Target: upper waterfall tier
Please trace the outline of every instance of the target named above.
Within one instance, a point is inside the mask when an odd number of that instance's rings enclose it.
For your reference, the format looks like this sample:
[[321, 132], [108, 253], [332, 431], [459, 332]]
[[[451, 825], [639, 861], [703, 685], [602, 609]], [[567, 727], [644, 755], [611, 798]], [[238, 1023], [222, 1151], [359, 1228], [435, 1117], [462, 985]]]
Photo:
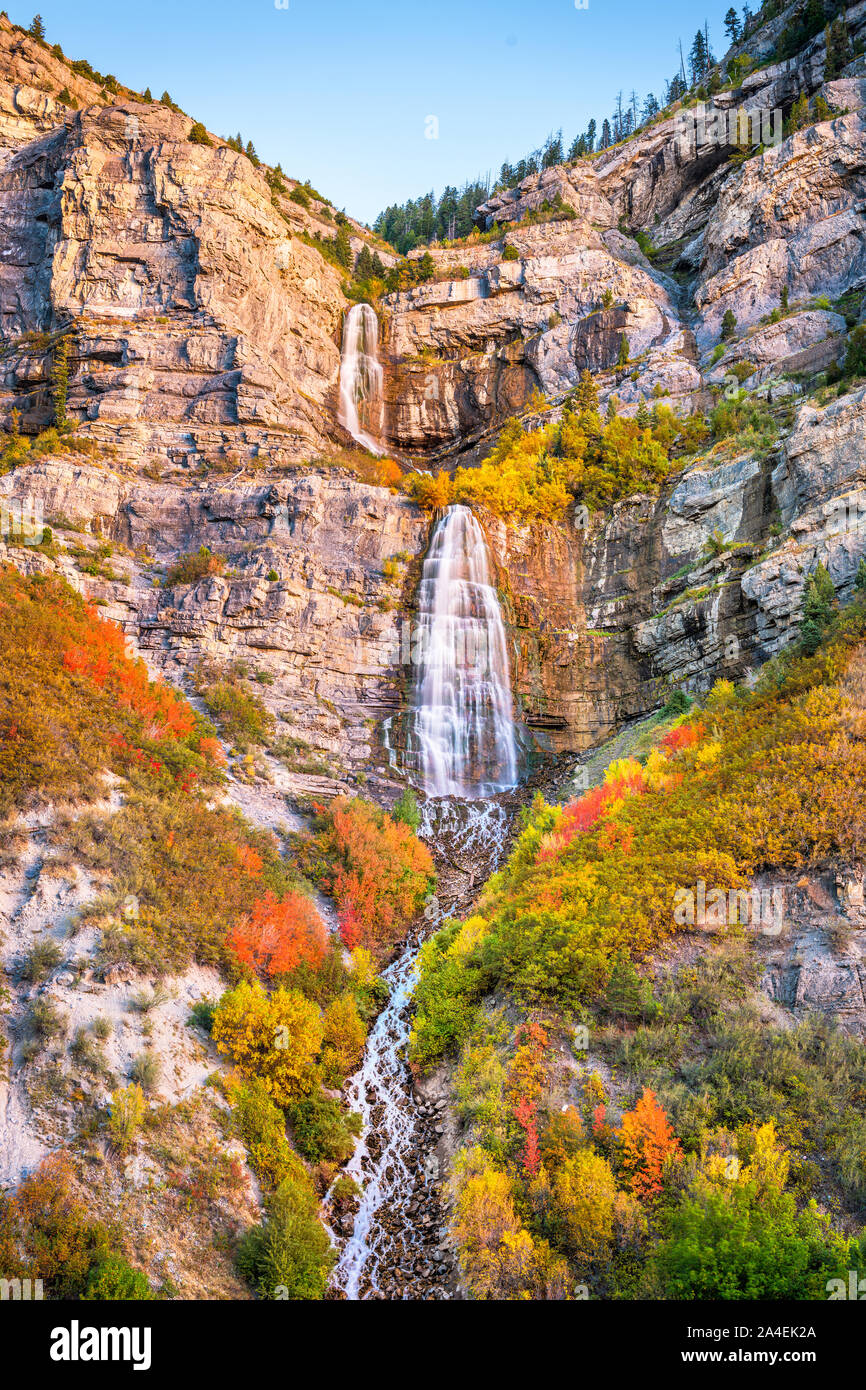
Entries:
[[364, 425], [376, 431], [381, 429], [383, 371], [378, 359], [378, 320], [370, 304], [355, 304], [348, 312], [344, 322], [340, 377], [339, 421], [359, 444], [375, 454], [381, 454], [382, 450], [374, 438], [365, 430]]

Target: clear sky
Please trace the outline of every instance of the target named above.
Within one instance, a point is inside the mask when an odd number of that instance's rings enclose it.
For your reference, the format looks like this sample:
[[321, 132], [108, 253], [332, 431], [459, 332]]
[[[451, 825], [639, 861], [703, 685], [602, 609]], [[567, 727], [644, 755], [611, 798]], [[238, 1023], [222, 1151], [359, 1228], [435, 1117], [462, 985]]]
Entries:
[[[240, 131], [268, 164], [280, 162], [288, 175], [309, 181], [337, 206], [369, 223], [385, 205], [497, 170], [505, 158], [516, 161], [561, 126], [568, 143], [594, 116], [599, 123], [612, 109], [617, 91], [662, 94], [664, 78], [676, 72], [678, 37], [687, 53], [696, 29], [707, 19], [714, 53], [725, 51], [722, 18], [731, 0], [705, 0], [698, 10], [689, 0], [588, 0], [587, 8], [577, 8], [574, 0], [405, 0], [286, 0], [203, 0], [30, 0], [26, 11], [6, 1], [11, 20], [28, 26], [37, 3], [50, 41], [60, 43], [68, 57], [81, 58], [139, 91], [148, 85], [156, 98], [166, 90], [183, 109], [222, 137]], [[431, 116], [438, 119], [438, 139], [426, 138]]]

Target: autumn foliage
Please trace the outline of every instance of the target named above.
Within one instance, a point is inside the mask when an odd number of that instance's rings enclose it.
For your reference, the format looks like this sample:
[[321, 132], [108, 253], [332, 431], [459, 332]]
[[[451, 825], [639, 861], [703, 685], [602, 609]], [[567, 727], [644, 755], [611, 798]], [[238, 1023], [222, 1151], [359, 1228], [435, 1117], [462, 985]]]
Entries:
[[80, 1298], [86, 1286], [89, 1273], [112, 1252], [110, 1234], [105, 1226], [90, 1219], [84, 1202], [76, 1189], [74, 1171], [68, 1154], [58, 1152], [48, 1155], [11, 1195], [0, 1194], [0, 1266], [3, 1278], [29, 1278], [43, 1281], [45, 1297], [61, 1299]]
[[705, 731], [703, 723], [699, 722], [685, 723], [676, 726], [663, 736], [661, 743], [662, 747], [672, 753], [676, 753], [696, 746], [704, 735]]
[[214, 782], [220, 757], [210, 729], [181, 696], [160, 681], [151, 680], [143, 662], [126, 655], [124, 635], [60, 579], [39, 574], [26, 577], [7, 567], [0, 574], [0, 809], [23, 808], [34, 800], [92, 798], [100, 791], [102, 773], [108, 768], [137, 779], [151, 778], [189, 788], [194, 781]]
[[662, 1191], [665, 1162], [681, 1159], [682, 1150], [664, 1111], [657, 1101], [653, 1091], [645, 1088], [633, 1110], [624, 1114], [618, 1137], [623, 1167], [635, 1196], [644, 1201], [653, 1199]]
[[323, 1042], [324, 1028], [321, 1012], [317, 1005], [298, 991], [278, 989], [271, 995], [266, 994], [259, 982], [241, 981], [234, 989], [223, 994], [214, 1016], [212, 1035], [219, 1052], [229, 1055], [243, 1078], [260, 1081], [267, 1094], [281, 1107], [313, 1090], [315, 1082], [315, 1062]]
[[125, 637], [117, 626], [100, 618], [95, 608], [85, 604], [85, 642], [71, 642], [64, 652], [63, 664], [72, 674], [84, 677], [94, 685], [115, 697], [122, 708], [129, 709], [143, 721], [147, 737], [158, 738], [169, 736], [183, 737], [191, 733], [195, 726], [195, 714], [187, 703], [162, 682], [152, 681], [142, 660], [135, 660], [127, 654]]
[[361, 799], [336, 798], [319, 816], [313, 841], [296, 846], [300, 866], [319, 882], [337, 903], [342, 940], [349, 950], [360, 944], [388, 947], [400, 939], [407, 923], [418, 913], [434, 878], [431, 853], [407, 825]]
[[289, 892], [280, 900], [269, 890], [234, 927], [229, 937], [229, 946], [242, 964], [271, 977], [292, 971], [303, 962], [315, 969], [321, 964], [327, 950], [327, 931], [315, 906], [309, 898], [296, 891]]
[[808, 661], [798, 657], [753, 690], [738, 691], [724, 683], [708, 697], [700, 718], [686, 718], [670, 729], [642, 761], [622, 759], [609, 765], [603, 783], [563, 808], [536, 797], [508, 862], [489, 883], [475, 908], [471, 944], [458, 955], [450, 928], [423, 946], [413, 1047], [415, 1057], [426, 1066], [446, 1048], [461, 1044], [473, 1024], [473, 1007], [484, 994], [502, 987], [528, 1006], [576, 1007], [602, 994], [619, 954], [638, 959], [684, 927], [674, 914], [678, 891], [703, 881], [708, 892], [749, 890], [756, 875], [768, 869], [799, 870], [840, 858], [857, 863], [866, 849], [866, 747], [862, 665], [851, 660], [866, 623], [853, 613], [850, 630]]

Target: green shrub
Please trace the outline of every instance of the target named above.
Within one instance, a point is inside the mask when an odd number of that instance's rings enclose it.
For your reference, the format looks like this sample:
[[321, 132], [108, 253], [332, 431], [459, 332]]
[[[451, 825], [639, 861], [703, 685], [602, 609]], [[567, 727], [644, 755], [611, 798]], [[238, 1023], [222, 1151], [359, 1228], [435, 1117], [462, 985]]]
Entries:
[[673, 691], [662, 710], [662, 714], [667, 718], [675, 717], [688, 712], [693, 702], [686, 692], [679, 688]]
[[502, 254], [503, 261], [516, 261], [520, 259], [519, 252], [516, 247], [510, 244], [506, 244], [503, 249]]
[[21, 971], [22, 979], [33, 982], [39, 982], [45, 979], [60, 963], [63, 958], [63, 952], [57, 943], [50, 938], [44, 938], [36, 943], [30, 950], [25, 958]]
[[190, 143], [211, 147], [213, 143], [204, 126], [201, 122], [195, 122], [192, 126], [188, 136], [188, 139]]
[[106, 1070], [105, 1060], [98, 1041], [89, 1033], [85, 1027], [78, 1027], [70, 1044], [70, 1053], [75, 1057], [76, 1061], [93, 1073], [98, 1075]]
[[832, 621], [836, 607], [835, 590], [832, 579], [823, 563], [819, 562], [812, 574], [808, 576], [804, 590], [803, 619], [800, 636], [802, 649], [808, 656], [816, 652]]
[[239, 1272], [262, 1297], [268, 1299], [319, 1300], [324, 1297], [330, 1272], [337, 1258], [323, 1227], [318, 1220], [316, 1199], [308, 1184], [289, 1180], [282, 1184], [271, 1201], [268, 1214], [263, 1224], [248, 1231], [242, 1240], [236, 1258]]
[[196, 689], [221, 733], [239, 751], [244, 752], [252, 745], [266, 744], [273, 730], [274, 719], [260, 698], [245, 680], [232, 671], [228, 671], [220, 678], [209, 680], [206, 674], [196, 677]]
[[205, 577], [222, 574], [226, 563], [224, 557], [212, 553], [207, 546], [202, 545], [198, 552], [181, 556], [166, 574], [165, 583], [168, 588], [180, 584], [195, 584]]
[[214, 1001], [206, 999], [198, 1000], [191, 1006], [189, 1024], [200, 1027], [208, 1036], [211, 1032], [216, 1005]]
[[139, 1084], [145, 1093], [153, 1092], [158, 1085], [162, 1068], [160, 1059], [155, 1053], [147, 1051], [141, 1054], [133, 1060], [130, 1070], [131, 1081]]
[[860, 324], [851, 330], [848, 340], [848, 345], [843, 367], [845, 374], [849, 376], [866, 376], [866, 324]]
[[146, 1014], [168, 1001], [171, 997], [169, 991], [158, 983], [155, 987], [136, 991], [130, 998], [128, 1007], [131, 1011]]
[[298, 1101], [289, 1108], [289, 1114], [296, 1144], [301, 1153], [312, 1162], [327, 1161], [341, 1163], [352, 1155], [355, 1138], [360, 1130], [360, 1117], [356, 1115], [344, 1115], [338, 1102], [320, 1092]]
[[247, 1082], [237, 1088], [232, 1095], [234, 1120], [241, 1138], [248, 1152], [250, 1164], [266, 1191], [275, 1191], [285, 1180], [302, 1181], [307, 1179], [301, 1161], [291, 1148], [287, 1139], [285, 1116], [270, 1096], [261, 1081], [251, 1077]]
[[392, 819], [399, 821], [408, 826], [416, 834], [421, 824], [421, 815], [414, 791], [410, 788], [406, 787], [394, 805], [391, 812]]
[[32, 1032], [42, 1040], [47, 1041], [65, 1034], [68, 1027], [68, 1016], [55, 1002], [44, 996], [34, 1001], [31, 1007], [29, 1017], [29, 1024]]
[[813, 1201], [799, 1214], [791, 1194], [757, 1196], [750, 1186], [685, 1199], [670, 1219], [667, 1237], [656, 1251], [655, 1264], [666, 1299], [826, 1300], [828, 1280], [837, 1276], [847, 1280], [847, 1272], [858, 1257], [857, 1245], [832, 1232], [828, 1217], [820, 1215]]
[[113, 1254], [102, 1260], [91, 1269], [85, 1290], [80, 1297], [85, 1301], [148, 1301], [156, 1298], [144, 1273], [132, 1267], [121, 1255]]

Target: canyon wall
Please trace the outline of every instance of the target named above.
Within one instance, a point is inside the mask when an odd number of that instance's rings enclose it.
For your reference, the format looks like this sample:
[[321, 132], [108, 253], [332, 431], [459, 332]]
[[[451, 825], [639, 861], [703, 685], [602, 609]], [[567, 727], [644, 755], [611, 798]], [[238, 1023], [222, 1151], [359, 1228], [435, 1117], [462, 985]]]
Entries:
[[[264, 700], [338, 779], [370, 775], [390, 780], [382, 721], [404, 707], [414, 670], [404, 651], [430, 521], [398, 492], [360, 480], [373, 475], [336, 420], [344, 274], [316, 248], [336, 228], [329, 204], [247, 158], [213, 135], [191, 141], [192, 119], [178, 110], [100, 86], [0, 17], [1, 415], [30, 434], [49, 423], [58, 340], [69, 343], [68, 415], [97, 456], [58, 455], [22, 464], [0, 480], [5, 500], [36, 498], [65, 549], [52, 558], [11, 543], [1, 553], [23, 566], [57, 568], [119, 620], [156, 665], [183, 679], [200, 660], [248, 660], [265, 671]], [[822, 406], [804, 399], [796, 375], [834, 364], [844, 354], [848, 322], [813, 298], [865, 286], [863, 58], [826, 83], [822, 37], [797, 60], [758, 69], [713, 100], [718, 109], [789, 107], [799, 92], [820, 93], [841, 112], [741, 161], [721, 143], [683, 148], [674, 120], [660, 121], [618, 148], [533, 176], [479, 208], [478, 225], [503, 224], [475, 243], [431, 248], [434, 279], [381, 300], [386, 448], [427, 468], [479, 459], [511, 414], [530, 424], [552, 419], [585, 368], [593, 372], [603, 404], [614, 393], [624, 414], [658, 398], [683, 413], [706, 408], [733, 371], [789, 417], [778, 444], [713, 451], [671, 478], [658, 496], [635, 496], [587, 519], [576, 507], [557, 526], [523, 526], [484, 516], [511, 636], [515, 691], [522, 718], [552, 750], [581, 749], [663, 702], [676, 685], [703, 691], [719, 676], [742, 677], [796, 634], [807, 573], [822, 559], [844, 599], [862, 556], [863, 389]], [[204, 543], [226, 558], [226, 572], [189, 587], [163, 583], [172, 562]], [[113, 542], [115, 580], [82, 565], [82, 554]], [[847, 11], [852, 38], [866, 31], [866, 4]], [[737, 332], [717, 347], [725, 309], [736, 312]], [[754, 56], [772, 41], [776, 21], [748, 42]], [[376, 239], [351, 222], [353, 247]], [[792, 308], [774, 315], [786, 287]], [[616, 366], [625, 336], [630, 361]]]

